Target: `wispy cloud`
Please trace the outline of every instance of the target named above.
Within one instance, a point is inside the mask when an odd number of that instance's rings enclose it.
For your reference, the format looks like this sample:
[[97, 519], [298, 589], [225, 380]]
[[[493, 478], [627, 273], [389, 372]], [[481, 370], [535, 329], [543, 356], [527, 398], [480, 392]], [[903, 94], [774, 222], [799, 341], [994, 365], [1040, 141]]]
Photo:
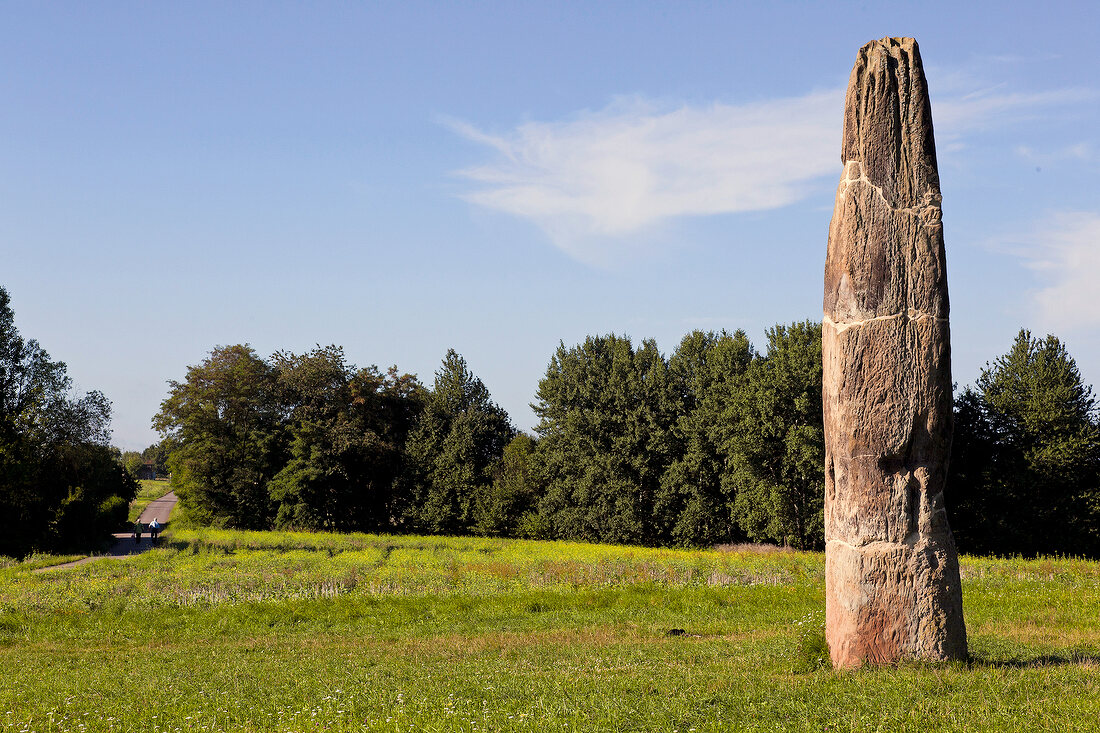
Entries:
[[561, 247], [581, 259], [592, 260], [607, 240], [632, 235], [672, 217], [766, 210], [784, 206], [804, 197], [809, 183], [838, 169], [838, 111], [843, 97], [836, 90], [752, 104], [665, 107], [641, 98], [620, 99], [601, 111], [576, 114], [571, 120], [556, 122], [528, 122], [507, 133], [492, 136], [467, 125], [452, 125], [464, 137], [492, 148], [498, 154], [494, 161], [459, 172], [483, 187], [464, 196], [473, 203], [533, 220]]
[[[457, 120], [446, 122], [458, 134], [493, 151], [490, 161], [457, 172], [478, 186], [463, 195], [469, 202], [531, 220], [544, 230], [555, 244], [579, 260], [596, 264], [640, 246], [659, 225], [677, 217], [773, 210], [799, 201], [840, 171], [839, 146], [844, 91], [834, 88], [793, 97], [742, 104], [665, 105], [640, 97], [620, 98], [602, 110], [581, 112], [561, 121], [531, 121], [503, 133], [491, 133]], [[994, 88], [976, 91], [970, 91], [932, 100], [937, 136], [959, 148], [966, 135], [1021, 119], [1044, 108], [1073, 103], [1092, 93], [1080, 89], [1024, 94]]]
[[1083, 141], [1074, 144], [1044, 149], [1040, 149], [1027, 145], [1018, 145], [1012, 150], [1015, 154], [1027, 161], [1041, 166], [1065, 161], [1090, 163], [1097, 160], [1098, 156], [1095, 146], [1090, 141]]
[[1015, 250], [1037, 274], [1042, 286], [1031, 294], [1040, 323], [1053, 331], [1100, 327], [1100, 300], [1097, 296], [1097, 284], [1100, 280], [1100, 212], [1059, 212], [1049, 216], [1024, 237]]
[[950, 137], [1004, 126], [1037, 117], [1046, 109], [1087, 102], [1096, 98], [1095, 92], [1085, 89], [1065, 89], [1031, 93], [1005, 92], [1002, 86], [996, 88], [979, 90], [957, 96], [934, 100], [933, 107], [937, 136]]

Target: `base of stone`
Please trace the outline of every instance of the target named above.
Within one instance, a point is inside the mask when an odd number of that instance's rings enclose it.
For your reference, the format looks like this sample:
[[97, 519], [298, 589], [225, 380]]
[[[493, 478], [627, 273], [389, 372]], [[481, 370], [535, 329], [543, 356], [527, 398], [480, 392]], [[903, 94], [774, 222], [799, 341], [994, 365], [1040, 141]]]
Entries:
[[943, 547], [926, 540], [911, 544], [877, 542], [857, 547], [838, 540], [828, 540], [826, 548], [826, 637], [834, 667], [839, 668], [892, 664], [909, 659], [934, 661], [965, 660], [968, 655], [958, 565], [953, 543], [949, 534]]

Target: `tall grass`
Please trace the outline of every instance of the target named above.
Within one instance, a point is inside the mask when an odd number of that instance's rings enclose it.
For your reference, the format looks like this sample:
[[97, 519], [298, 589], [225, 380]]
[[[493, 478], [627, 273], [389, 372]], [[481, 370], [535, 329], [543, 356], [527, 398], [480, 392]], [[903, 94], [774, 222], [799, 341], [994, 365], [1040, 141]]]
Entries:
[[247, 532], [205, 529], [173, 531], [161, 548], [124, 561], [102, 560], [62, 571], [26, 576], [17, 566], [1, 572], [21, 581], [0, 586], [0, 604], [43, 612], [78, 612], [106, 597], [125, 597], [128, 606], [144, 608], [201, 606], [343, 596], [463, 595], [484, 596], [528, 590], [563, 590], [618, 588], [647, 584], [669, 588], [752, 586], [820, 583], [823, 569], [820, 556], [802, 553], [768, 555], [749, 552], [710, 552], [516, 540], [282, 532]]

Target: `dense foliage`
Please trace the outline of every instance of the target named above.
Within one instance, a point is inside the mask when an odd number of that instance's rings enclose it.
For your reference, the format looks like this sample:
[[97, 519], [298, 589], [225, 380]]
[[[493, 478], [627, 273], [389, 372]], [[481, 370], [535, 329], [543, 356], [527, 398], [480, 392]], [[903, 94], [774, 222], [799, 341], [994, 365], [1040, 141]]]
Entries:
[[423, 389], [414, 377], [398, 374], [394, 367], [384, 374], [374, 367], [359, 369], [346, 363], [342, 350], [331, 346], [300, 355], [280, 353], [273, 357], [278, 399], [285, 412], [285, 436], [289, 443], [289, 460], [268, 484], [269, 497], [275, 507], [275, 524], [280, 527], [345, 530], [377, 530], [389, 527], [394, 503], [393, 486], [403, 471], [403, 444], [423, 405]]
[[776, 542], [802, 549], [821, 548], [824, 543], [823, 507], [824, 497], [824, 432], [822, 406], [821, 326], [817, 323], [803, 322], [769, 329], [767, 357], [753, 361], [735, 401], [731, 447], [737, 488], [734, 510], [737, 521], [752, 540]]
[[[559, 345], [537, 387], [535, 435], [519, 433], [460, 355], [449, 350], [429, 390], [408, 374], [349, 365], [341, 349], [330, 345], [304, 354], [278, 353], [265, 360], [243, 345], [217, 348], [172, 389], [156, 419], [174, 483], [192, 518], [201, 523], [244, 528], [316, 529], [464, 534], [693, 547], [750, 541], [817, 550], [824, 545], [821, 327], [807, 320], [768, 329], [766, 351], [757, 353], [744, 332], [691, 332], [667, 358], [650, 339], [636, 345], [622, 335], [593, 336], [574, 346]], [[964, 552], [1099, 554], [1100, 550], [1100, 431], [1095, 400], [1061, 341], [1021, 333], [1010, 351], [985, 369], [974, 387], [963, 389], [956, 401], [956, 426], [947, 502], [959, 546]]]
[[966, 388], [956, 400], [956, 425], [950, 483], [953, 523], [960, 548], [966, 552], [1033, 555], [1039, 553], [1100, 554], [1100, 429], [1097, 424], [1097, 402], [1064, 345], [1056, 337], [1036, 338], [1022, 329], [1008, 352], [984, 368], [974, 388]]
[[635, 350], [628, 339], [614, 335], [590, 339], [575, 348], [559, 347], [538, 389], [539, 441], [535, 456], [543, 490], [539, 508], [552, 536], [581, 540], [702, 546], [751, 538], [809, 548], [822, 545], [822, 458], [820, 326], [806, 322], [771, 329], [767, 354], [756, 354], [744, 332], [690, 333], [667, 362], [650, 340]]
[[538, 401], [534, 408], [541, 420], [536, 430], [541, 438], [537, 453], [541, 476], [545, 489], [539, 506], [554, 536], [576, 540], [652, 544], [657, 540], [658, 528], [655, 506], [662, 475], [673, 457], [671, 425], [677, 413], [673, 403], [667, 364], [653, 341], [646, 341], [636, 350], [627, 338], [612, 335], [587, 339], [584, 344], [570, 349], [560, 346], [537, 390]]
[[457, 353], [449, 351], [430, 391], [411, 375], [349, 364], [339, 346], [319, 347], [303, 355], [280, 351], [265, 361], [245, 344], [216, 348], [201, 364], [189, 368], [185, 381], [172, 383], [153, 425], [165, 435], [174, 486], [190, 517], [198, 523], [243, 528], [326, 529], [344, 531], [414, 530], [455, 533], [475, 531], [477, 508], [493, 484], [496, 467], [514, 431], [506, 413], [492, 402], [488, 391]]
[[685, 336], [669, 360], [670, 385], [677, 412], [671, 425], [674, 455], [663, 475], [656, 505], [661, 541], [672, 544], [709, 546], [739, 538], [732, 515], [735, 477], [730, 468], [730, 445], [736, 434], [732, 413], [736, 396], [754, 359], [754, 352], [746, 334], [742, 330], [732, 334], [695, 331]]
[[464, 359], [453, 350], [449, 350], [435, 378], [433, 388], [427, 396], [424, 408], [407, 443], [408, 470], [403, 484], [406, 491], [404, 513], [405, 526], [410, 529], [440, 534], [470, 533], [479, 523], [479, 508], [493, 481], [493, 469], [503, 454], [505, 447], [515, 434], [507, 413], [494, 402], [483, 382], [470, 372]]
[[[804, 322], [770, 328], [766, 354], [756, 354], [743, 333], [690, 333], [667, 361], [648, 340], [636, 348], [622, 336], [592, 337], [576, 347], [559, 346], [538, 389], [538, 440], [527, 465], [528, 495], [538, 497], [538, 513], [512, 532], [524, 536], [669, 545], [702, 546], [748, 539], [810, 549], [823, 547], [824, 435], [821, 408], [822, 373], [819, 323]], [[986, 367], [974, 387], [963, 389], [956, 402], [956, 425], [947, 499], [952, 524], [963, 552], [1035, 555], [1041, 552], [1100, 556], [1100, 436], [1096, 401], [1062, 342], [1052, 336], [1039, 340], [1022, 330], [1009, 352]]]
[[0, 555], [22, 555], [38, 550], [66, 551], [94, 548], [126, 519], [128, 502], [133, 498], [138, 485], [125, 470], [116, 451], [109, 447], [110, 403], [102, 393], [93, 391], [79, 397], [72, 395], [72, 384], [64, 363], [53, 361], [37, 341], [24, 339], [17, 330], [7, 291], [0, 287]]
[[276, 511], [268, 495], [268, 484], [285, 462], [286, 445], [283, 407], [280, 403], [274, 366], [263, 360], [248, 346], [236, 345], [216, 349], [200, 365], [189, 367], [185, 382], [170, 382], [170, 391], [154, 421], [154, 426], [174, 442], [175, 447], [168, 460], [177, 494], [197, 521], [244, 528], [269, 527]]

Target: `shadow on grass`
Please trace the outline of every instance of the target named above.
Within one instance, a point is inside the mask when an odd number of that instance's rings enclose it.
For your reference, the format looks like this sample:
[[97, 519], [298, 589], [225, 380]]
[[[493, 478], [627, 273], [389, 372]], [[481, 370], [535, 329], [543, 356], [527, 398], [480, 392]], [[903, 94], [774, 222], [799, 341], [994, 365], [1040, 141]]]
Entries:
[[1027, 669], [1069, 666], [1100, 667], [1100, 654], [1068, 650], [1063, 652], [1024, 657], [1005, 658], [990, 658], [979, 655], [972, 655], [968, 666], [975, 667], [982, 667], [1016, 669]]
[[1100, 649], [1093, 643], [1072, 643], [1061, 647], [1051, 644], [1031, 645], [1015, 641], [1002, 637], [980, 637], [972, 640], [970, 647], [970, 655], [969, 666], [974, 667], [1017, 669], [1027, 669], [1071, 666], [1100, 667]]
[[[987, 643], [980, 646], [988, 647], [971, 654], [966, 661], [937, 661], [908, 659], [885, 665], [866, 665], [863, 670], [900, 669], [952, 669], [958, 671], [978, 671], [984, 669], [996, 669], [1017, 670], [1077, 667], [1088, 669], [1100, 669], [1100, 653], [1095, 646], [1087, 645], [1073, 646], [1061, 649], [1029, 650], [1018, 647], [997, 649], [996, 647], [1009, 645], [991, 645]], [[803, 674], [832, 669], [825, 640], [814, 633], [803, 633], [792, 657], [792, 674]]]

